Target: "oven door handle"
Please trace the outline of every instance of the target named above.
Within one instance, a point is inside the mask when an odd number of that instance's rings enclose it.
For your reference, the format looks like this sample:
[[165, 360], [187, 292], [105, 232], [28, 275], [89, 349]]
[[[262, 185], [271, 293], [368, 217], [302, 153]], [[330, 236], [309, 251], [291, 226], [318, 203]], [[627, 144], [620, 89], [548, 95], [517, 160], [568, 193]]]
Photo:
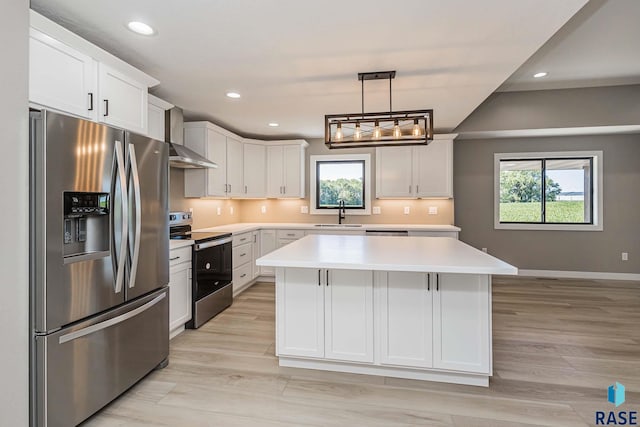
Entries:
[[219, 246], [224, 244], [229, 243], [232, 241], [232, 237], [228, 237], [228, 238], [219, 239], [196, 244], [194, 246], [195, 251], [197, 251], [205, 249], [212, 247]]

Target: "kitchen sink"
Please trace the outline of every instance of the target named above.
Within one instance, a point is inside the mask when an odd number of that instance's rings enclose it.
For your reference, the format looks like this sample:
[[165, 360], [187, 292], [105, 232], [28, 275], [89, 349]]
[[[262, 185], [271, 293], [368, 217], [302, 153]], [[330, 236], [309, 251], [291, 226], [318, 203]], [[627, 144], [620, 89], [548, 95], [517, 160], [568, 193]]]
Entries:
[[362, 227], [362, 224], [316, 224], [313, 226], [318, 227], [337, 228], [347, 227], [349, 228]]

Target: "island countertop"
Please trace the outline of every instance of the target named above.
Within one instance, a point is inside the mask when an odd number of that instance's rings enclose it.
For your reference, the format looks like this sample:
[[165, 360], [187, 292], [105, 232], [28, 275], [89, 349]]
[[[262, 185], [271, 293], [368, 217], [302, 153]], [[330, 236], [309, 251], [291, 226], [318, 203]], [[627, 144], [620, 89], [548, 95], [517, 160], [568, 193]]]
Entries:
[[447, 237], [361, 236], [343, 235], [309, 235], [272, 252], [256, 260], [256, 264], [261, 266], [338, 269], [423, 272], [485, 274], [517, 275], [518, 271], [516, 267], [472, 247], [456, 239]]

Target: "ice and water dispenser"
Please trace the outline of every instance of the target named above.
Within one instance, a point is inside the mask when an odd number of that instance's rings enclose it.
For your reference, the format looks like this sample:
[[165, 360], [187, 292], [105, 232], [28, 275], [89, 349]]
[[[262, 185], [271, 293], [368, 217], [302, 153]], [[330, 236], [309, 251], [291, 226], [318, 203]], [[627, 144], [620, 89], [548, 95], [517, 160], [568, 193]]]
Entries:
[[64, 192], [64, 208], [63, 231], [64, 253], [65, 258], [96, 255], [109, 250], [109, 228], [110, 224], [109, 199], [109, 193], [83, 192]]

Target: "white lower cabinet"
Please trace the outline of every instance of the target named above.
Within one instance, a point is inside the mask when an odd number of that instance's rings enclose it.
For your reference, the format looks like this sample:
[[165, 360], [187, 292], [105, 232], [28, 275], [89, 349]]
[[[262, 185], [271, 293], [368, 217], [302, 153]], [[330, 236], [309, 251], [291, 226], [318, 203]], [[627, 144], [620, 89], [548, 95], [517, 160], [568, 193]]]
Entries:
[[433, 334], [432, 309], [433, 292], [431, 292], [430, 275], [426, 273], [406, 272], [384, 272], [379, 275], [379, 290], [380, 342], [380, 364], [428, 368], [432, 367], [432, 338]]
[[171, 337], [175, 336], [184, 329], [184, 324], [191, 320], [192, 314], [191, 310], [192, 306], [192, 265], [191, 261], [192, 247], [187, 247], [176, 249], [170, 251], [169, 303], [169, 332]]
[[373, 279], [372, 272], [359, 270], [339, 270], [288, 268], [279, 270], [283, 275], [282, 280], [277, 280], [277, 293], [280, 302], [277, 307], [278, 325], [278, 355], [283, 356], [301, 356], [360, 362], [373, 362]]
[[419, 370], [432, 379], [481, 385], [489, 384], [477, 380], [491, 375], [491, 312], [490, 275], [452, 274], [331, 269], [289, 268], [278, 268], [276, 277], [277, 343], [278, 356], [288, 360], [298, 358], [327, 360], [333, 363], [343, 362], [371, 365], [370, 371], [348, 370], [344, 372], [370, 373], [420, 379]]
[[434, 358], [433, 363], [434, 368], [458, 371], [482, 373], [489, 373], [491, 369], [491, 327], [490, 323], [491, 313], [491, 304], [489, 280], [489, 276], [485, 275], [455, 274], [432, 274], [436, 280], [436, 291], [433, 295], [433, 324], [434, 328], [433, 351]]
[[[260, 231], [260, 256], [263, 256], [273, 251], [277, 248], [277, 244], [276, 229], [265, 229]], [[275, 276], [275, 267], [260, 266], [260, 275], [267, 276]]]
[[236, 296], [250, 286], [253, 279], [253, 268], [254, 240], [252, 231], [244, 233], [233, 235], [232, 263], [233, 269], [232, 279], [233, 281], [233, 294]]
[[252, 268], [252, 278], [255, 279], [260, 276], [260, 267], [256, 265], [256, 261], [261, 255], [261, 246], [260, 231], [253, 231], [252, 234], [253, 239]]

